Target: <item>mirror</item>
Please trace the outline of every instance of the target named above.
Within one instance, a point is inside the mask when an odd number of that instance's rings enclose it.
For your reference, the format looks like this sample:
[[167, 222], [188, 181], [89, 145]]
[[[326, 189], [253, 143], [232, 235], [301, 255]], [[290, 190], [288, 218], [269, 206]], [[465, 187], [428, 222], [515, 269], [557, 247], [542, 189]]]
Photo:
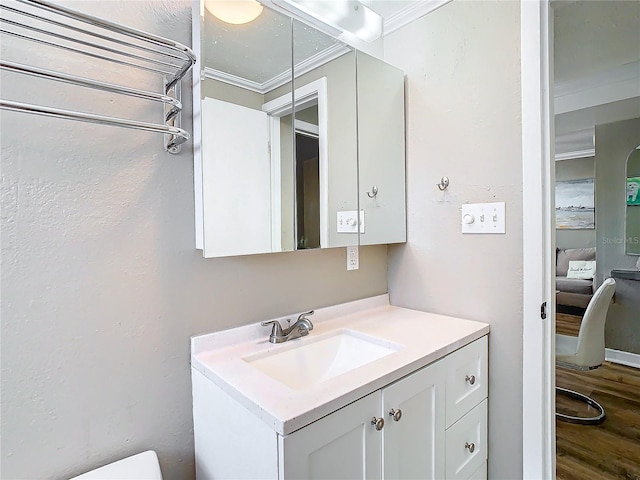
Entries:
[[273, 176], [272, 164], [278, 164], [292, 155], [293, 129], [291, 106], [269, 110], [264, 108], [270, 95], [291, 96], [292, 27], [290, 18], [266, 7], [253, 22], [237, 25], [224, 22], [209, 12], [200, 3], [200, 60], [201, 162], [202, 246], [205, 257], [214, 257], [262, 253], [292, 249], [292, 245], [277, 244], [278, 237], [272, 230], [273, 205], [272, 197], [279, 188], [279, 179]]
[[626, 254], [631, 255], [640, 255], [640, 145], [629, 154], [627, 159], [626, 172], [626, 229], [625, 233], [626, 239]]
[[380, 60], [358, 50], [357, 59], [359, 182], [360, 209], [364, 211], [364, 219], [365, 227], [360, 235], [360, 245], [406, 242], [405, 185], [404, 75], [402, 71]]
[[298, 20], [293, 21], [294, 50], [295, 125], [296, 149], [296, 211], [298, 248], [337, 247], [358, 244], [358, 228], [344, 220], [341, 228], [337, 221], [338, 213], [351, 212], [355, 218], [358, 207], [357, 187], [358, 183], [357, 149], [356, 58], [354, 50]]
[[[206, 258], [357, 245], [363, 237], [368, 244], [405, 241], [404, 102], [403, 75], [401, 71], [359, 52], [309, 25], [262, 5], [262, 13], [251, 22], [238, 25], [226, 23], [210, 13], [202, 2], [196, 2], [200, 15], [194, 18], [194, 49], [198, 42], [201, 75], [194, 82], [194, 137], [196, 213], [196, 242]], [[359, 181], [379, 183], [380, 195], [370, 199], [358, 189]]]

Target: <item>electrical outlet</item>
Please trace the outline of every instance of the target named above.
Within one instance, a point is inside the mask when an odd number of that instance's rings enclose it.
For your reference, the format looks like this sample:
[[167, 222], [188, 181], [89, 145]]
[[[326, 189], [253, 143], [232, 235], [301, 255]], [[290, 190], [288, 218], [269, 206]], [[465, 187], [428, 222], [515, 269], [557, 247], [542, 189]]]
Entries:
[[355, 270], [359, 269], [359, 251], [358, 246], [347, 246], [347, 270]]

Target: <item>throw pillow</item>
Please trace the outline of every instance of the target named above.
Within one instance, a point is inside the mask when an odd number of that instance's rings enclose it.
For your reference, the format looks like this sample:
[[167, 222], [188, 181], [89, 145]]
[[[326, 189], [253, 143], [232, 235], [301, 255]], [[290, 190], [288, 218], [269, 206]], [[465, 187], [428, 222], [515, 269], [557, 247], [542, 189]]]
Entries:
[[568, 270], [567, 274], [567, 278], [582, 279], [591, 279], [595, 276], [596, 270], [596, 261], [570, 261]]

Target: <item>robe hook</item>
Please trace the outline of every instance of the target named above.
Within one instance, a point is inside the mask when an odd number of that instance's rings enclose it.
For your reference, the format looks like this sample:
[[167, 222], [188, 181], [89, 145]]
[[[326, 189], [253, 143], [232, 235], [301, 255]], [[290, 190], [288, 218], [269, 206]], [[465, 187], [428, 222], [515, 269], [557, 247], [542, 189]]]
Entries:
[[437, 183], [436, 186], [442, 191], [444, 191], [449, 185], [449, 179], [447, 176], [443, 176], [441, 179], [440, 183]]

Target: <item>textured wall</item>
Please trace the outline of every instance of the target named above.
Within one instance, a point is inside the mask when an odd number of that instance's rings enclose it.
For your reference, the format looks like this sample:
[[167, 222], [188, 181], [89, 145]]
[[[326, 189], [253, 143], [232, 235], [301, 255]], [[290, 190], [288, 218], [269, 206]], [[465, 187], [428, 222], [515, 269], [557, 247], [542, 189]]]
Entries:
[[[611, 269], [628, 269], [635, 270], [638, 256], [625, 254], [625, 241], [636, 241], [636, 239], [629, 239], [625, 232], [625, 220], [626, 162], [631, 151], [640, 144], [640, 118], [596, 126], [596, 146], [595, 165], [598, 184], [596, 191], [597, 259], [596, 284], [601, 284], [603, 280], [610, 276]], [[608, 348], [640, 354], [640, 330], [637, 325], [640, 318], [640, 282], [627, 280], [616, 280], [619, 284], [616, 289], [616, 303], [612, 304], [609, 311], [605, 332], [605, 343]]]
[[[489, 479], [514, 479], [522, 476], [522, 261], [522, 190], [520, 96], [520, 10], [518, 2], [491, 1], [475, 2], [455, 1], [385, 38], [385, 60], [406, 71], [408, 241], [406, 245], [390, 247], [389, 282], [392, 304], [458, 316], [490, 323]], [[460, 207], [464, 202], [506, 201], [506, 235], [461, 235]], [[452, 182], [447, 191], [441, 193], [435, 185], [445, 174]]]
[[[166, 480], [194, 478], [189, 355], [189, 336], [309, 309], [386, 292], [386, 246], [361, 248], [360, 271], [345, 272], [345, 249], [324, 250], [206, 260], [195, 250], [192, 152], [190, 142], [178, 157], [163, 152], [161, 137], [136, 131], [2, 112], [2, 299], [1, 310], [2, 422], [1, 477], [9, 479], [65, 478], [144, 449], [157, 449]], [[73, 2], [74, 7], [190, 44], [190, 4], [184, 1], [132, 1]], [[2, 97], [32, 97], [64, 106], [102, 111], [97, 96], [78, 88], [55, 87], [3, 74]], [[158, 121], [158, 105], [148, 108], [134, 101], [108, 94], [105, 104], [107, 112]], [[39, 56], [49, 68], [94, 69], [92, 61], [72, 62], [66, 55], [39, 47], [18, 54], [25, 63]], [[149, 84], [146, 74], [118, 73], [113, 80]], [[14, 42], [2, 42], [3, 56], [16, 48]], [[187, 105], [191, 96], [188, 79], [182, 93]], [[190, 129], [190, 106], [184, 121]]]

